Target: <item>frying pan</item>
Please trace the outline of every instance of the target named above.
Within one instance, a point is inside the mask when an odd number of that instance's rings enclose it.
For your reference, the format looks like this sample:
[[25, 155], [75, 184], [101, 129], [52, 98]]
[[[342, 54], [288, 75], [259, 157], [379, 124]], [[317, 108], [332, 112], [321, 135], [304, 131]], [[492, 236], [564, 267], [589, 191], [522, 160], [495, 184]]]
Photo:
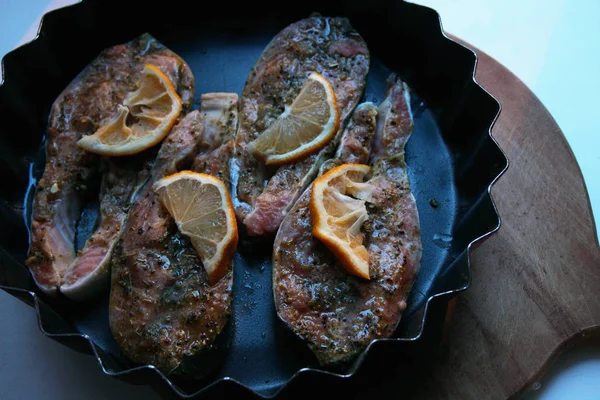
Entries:
[[[443, 351], [442, 340], [449, 300], [470, 286], [470, 249], [499, 228], [500, 220], [490, 195], [490, 187], [508, 166], [508, 162], [489, 132], [500, 111], [500, 104], [474, 81], [476, 55], [444, 35], [437, 12], [408, 2], [379, 0], [311, 1], [284, 3], [271, 1], [188, 5], [182, 1], [172, 0], [158, 8], [149, 2], [85, 1], [44, 15], [37, 38], [3, 57], [4, 74], [0, 92], [0, 203], [0, 288], [36, 308], [43, 333], [75, 350], [93, 354], [105, 373], [133, 383], [151, 384], [168, 395], [188, 398], [199, 396], [251, 395], [265, 397], [313, 393], [316, 387], [356, 394], [376, 385], [378, 379], [397, 379], [400, 386], [431, 367], [426, 361], [433, 352]], [[38, 291], [23, 263], [27, 255], [32, 194], [44, 167], [43, 139], [50, 107], [60, 92], [102, 49], [127, 41], [147, 31], [186, 60], [196, 77], [196, 99], [204, 92], [227, 91], [241, 93], [248, 72], [270, 39], [287, 25], [315, 13], [346, 17], [365, 39], [373, 57], [363, 100], [378, 103], [383, 99], [386, 77], [394, 71], [411, 86], [415, 129], [406, 151], [409, 177], [419, 209], [423, 246], [422, 266], [400, 325], [391, 338], [376, 340], [352, 364], [336, 369], [320, 367], [305, 345], [276, 318], [271, 289], [271, 243], [259, 246], [243, 241], [235, 258], [234, 303], [232, 319], [220, 340], [222, 349], [214, 370], [200, 379], [168, 378], [151, 366], [135, 365], [122, 354], [109, 333], [107, 294], [85, 305], [74, 305], [64, 300], [48, 298]], [[92, 226], [81, 219], [78, 240], [80, 247]]]

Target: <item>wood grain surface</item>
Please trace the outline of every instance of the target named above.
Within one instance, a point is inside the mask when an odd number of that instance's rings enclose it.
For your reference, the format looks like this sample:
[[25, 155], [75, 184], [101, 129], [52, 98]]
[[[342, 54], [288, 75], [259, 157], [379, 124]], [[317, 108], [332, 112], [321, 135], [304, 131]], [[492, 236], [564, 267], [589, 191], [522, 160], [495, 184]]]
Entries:
[[472, 283], [470, 288], [455, 300], [453, 315], [446, 332], [448, 354], [444, 362], [436, 364], [430, 377], [433, 382], [423, 389], [419, 398], [462, 399], [499, 399], [513, 397], [526, 392], [561, 350], [576, 342], [577, 338], [598, 334], [600, 323], [600, 250], [585, 184], [573, 154], [558, 126], [543, 105], [517, 77], [481, 51], [476, 50], [478, 56], [477, 81], [502, 103], [502, 113], [491, 132], [509, 159], [510, 167], [493, 187], [492, 194], [502, 219], [501, 229], [472, 253]]

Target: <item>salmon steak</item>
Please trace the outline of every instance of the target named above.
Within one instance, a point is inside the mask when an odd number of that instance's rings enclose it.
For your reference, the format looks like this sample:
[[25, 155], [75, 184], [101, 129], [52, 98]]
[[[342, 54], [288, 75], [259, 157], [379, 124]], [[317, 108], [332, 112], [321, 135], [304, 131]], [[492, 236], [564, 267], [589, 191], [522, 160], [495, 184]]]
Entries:
[[362, 96], [369, 67], [370, 56], [365, 42], [345, 18], [336, 18], [313, 16], [290, 25], [276, 35], [264, 50], [248, 76], [240, 101], [240, 118], [231, 167], [231, 178], [233, 186], [233, 202], [238, 220], [244, 224], [249, 235], [254, 236], [273, 235], [290, 208], [316, 175], [320, 166], [335, 151], [341, 132], [341, 128], [324, 148], [298, 161], [281, 166], [275, 170], [269, 170], [248, 150], [248, 145], [276, 120], [295, 99], [305, 81], [312, 72], [320, 73], [334, 88], [342, 127]]
[[[135, 90], [145, 63], [156, 65], [170, 80], [181, 98], [184, 112], [193, 104], [194, 80], [190, 69], [182, 59], [147, 33], [127, 43], [106, 49], [81, 72], [58, 97], [52, 105], [46, 137], [46, 163], [44, 173], [37, 186], [33, 203], [29, 256], [26, 262], [38, 287], [47, 294], [57, 294], [60, 287], [64, 294], [75, 299], [84, 299], [92, 295], [108, 282], [110, 256], [120, 233], [133, 197], [147, 176], [146, 161], [150, 161], [154, 153], [150, 150], [125, 162], [103, 160], [99, 156], [88, 153], [75, 143], [84, 136], [93, 134], [105, 121], [113, 116], [128, 93]], [[75, 247], [76, 225], [84, 205], [90, 179], [97, 173], [101, 164], [107, 165], [102, 181], [100, 197], [100, 220], [97, 229], [78, 253]]]
[[321, 173], [338, 164], [347, 163], [368, 163], [372, 167], [366, 179], [373, 189], [372, 197], [367, 202], [368, 219], [361, 227], [365, 235], [364, 246], [368, 249], [370, 281], [348, 273], [324, 244], [313, 236], [310, 209], [311, 189], [306, 190], [283, 221], [274, 243], [272, 272], [274, 299], [278, 316], [294, 333], [306, 342], [321, 364], [336, 364], [351, 361], [375, 339], [388, 337], [392, 335], [406, 306], [406, 300], [419, 269], [422, 249], [417, 208], [409, 184], [404, 156], [404, 147], [413, 129], [408, 90], [404, 83], [393, 76], [389, 80], [386, 96], [378, 109], [367, 105], [358, 107], [354, 113], [353, 120], [346, 129], [335, 157], [323, 166]]
[[212, 348], [215, 340], [225, 326], [231, 313], [233, 274], [233, 260], [229, 265], [223, 277], [211, 286], [209, 278], [189, 239], [178, 231], [175, 221], [159, 201], [159, 197], [152, 185], [161, 178], [192, 166], [194, 171], [213, 175], [217, 177], [227, 176], [237, 122], [238, 95], [226, 93], [210, 93], [202, 96], [200, 111], [192, 111], [176, 126], [162, 144], [148, 180], [132, 207], [112, 259], [112, 279], [109, 309], [109, 321], [113, 336], [125, 354], [134, 362], [153, 365], [166, 374], [182, 373], [190, 363], [185, 361]]

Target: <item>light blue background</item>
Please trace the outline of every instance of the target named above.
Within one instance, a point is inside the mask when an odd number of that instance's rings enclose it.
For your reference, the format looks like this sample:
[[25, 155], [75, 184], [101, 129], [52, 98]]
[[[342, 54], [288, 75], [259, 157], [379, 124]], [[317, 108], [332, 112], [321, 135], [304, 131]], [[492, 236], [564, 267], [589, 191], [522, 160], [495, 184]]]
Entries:
[[44, 10], [49, 3], [47, 0], [0, 0], [0, 57], [14, 48], [34, 21]]

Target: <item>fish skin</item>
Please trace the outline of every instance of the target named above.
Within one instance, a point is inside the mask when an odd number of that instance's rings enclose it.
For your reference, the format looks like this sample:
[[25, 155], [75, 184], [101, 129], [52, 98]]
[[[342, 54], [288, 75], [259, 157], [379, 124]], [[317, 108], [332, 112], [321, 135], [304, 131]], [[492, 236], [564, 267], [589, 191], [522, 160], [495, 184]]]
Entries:
[[233, 93], [206, 93], [201, 96], [201, 106], [200, 110], [204, 117], [204, 130], [202, 138], [202, 149], [196, 157], [192, 166], [192, 170], [209, 174], [217, 177], [226, 182], [229, 189], [231, 187], [229, 179], [230, 175], [230, 160], [233, 154], [233, 149], [235, 136], [238, 124], [238, 108], [239, 98], [237, 94]]

